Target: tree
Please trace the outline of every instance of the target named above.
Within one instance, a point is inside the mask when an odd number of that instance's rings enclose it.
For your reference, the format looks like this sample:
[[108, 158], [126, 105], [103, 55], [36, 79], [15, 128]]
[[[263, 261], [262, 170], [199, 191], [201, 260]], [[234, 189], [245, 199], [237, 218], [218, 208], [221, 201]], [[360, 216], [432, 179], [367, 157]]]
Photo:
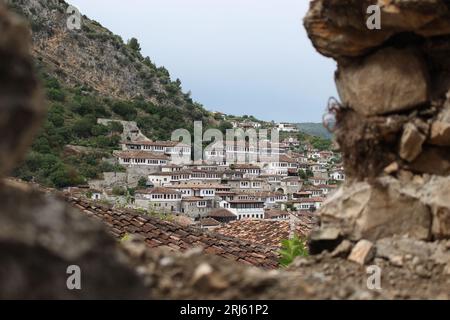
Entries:
[[138, 187], [141, 188], [146, 188], [147, 186], [147, 178], [143, 177], [141, 177], [138, 182]]
[[113, 112], [119, 115], [125, 119], [129, 121], [134, 120], [136, 116], [137, 112], [136, 110], [131, 103], [122, 101], [121, 101], [114, 103], [112, 107]]
[[133, 50], [140, 53], [141, 49], [140, 45], [137, 39], [133, 37], [134, 38], [131, 38], [128, 42], [128, 46]]
[[124, 129], [122, 123], [115, 121], [108, 123], [108, 127], [111, 133], [119, 133], [119, 134], [123, 133]]
[[298, 173], [300, 178], [303, 180], [307, 180], [308, 178], [307, 174], [306, 174], [305, 170], [301, 169], [299, 169]]
[[220, 126], [219, 124], [219, 129], [222, 133], [226, 133], [226, 130], [231, 129], [233, 129], [233, 125], [230, 122], [226, 121], [221, 121]]

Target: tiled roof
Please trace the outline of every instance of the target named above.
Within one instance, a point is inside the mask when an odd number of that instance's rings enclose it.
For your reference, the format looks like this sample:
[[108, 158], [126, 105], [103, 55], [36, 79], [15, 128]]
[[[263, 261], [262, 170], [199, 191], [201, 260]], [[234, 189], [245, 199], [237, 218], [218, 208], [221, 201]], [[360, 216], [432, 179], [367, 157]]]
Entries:
[[194, 196], [192, 197], [186, 197], [182, 198], [183, 201], [192, 202], [201, 201], [205, 201], [203, 197], [198, 197]]
[[289, 216], [289, 213], [285, 211], [274, 209], [266, 209], [265, 212], [265, 218], [268, 219], [273, 219], [278, 218], [282, 216]]
[[171, 158], [170, 157], [164, 154], [160, 153], [155, 153], [144, 151], [117, 151], [119, 152], [114, 152], [114, 155], [119, 158], [142, 159], [151, 159], [164, 160], [168, 160]]
[[[243, 240], [270, 248], [276, 251], [281, 245], [281, 241], [289, 238], [291, 225], [289, 221], [254, 220], [238, 220], [224, 225], [216, 229], [215, 232], [228, 236], [234, 235], [233, 236]], [[301, 222], [296, 225], [296, 232], [301, 237], [306, 237], [312, 226], [312, 219], [306, 216], [301, 218]]]
[[221, 209], [216, 209], [211, 211], [206, 215], [209, 217], [235, 217], [237, 216], [228, 210], [223, 208], [219, 208]]
[[199, 222], [199, 224], [205, 227], [211, 227], [220, 226], [221, 223], [216, 220], [212, 218], [202, 218]]
[[234, 164], [233, 167], [235, 169], [257, 169], [255, 170], [261, 169], [261, 168], [253, 164]]
[[291, 203], [303, 203], [318, 202], [322, 202], [326, 200], [323, 198], [299, 198], [291, 200]]
[[295, 162], [297, 161], [292, 158], [286, 155], [282, 154], [279, 158], [279, 162], [284, 162], [293, 163], [297, 163]]
[[243, 263], [268, 269], [273, 269], [278, 267], [278, 253], [271, 248], [269, 248], [239, 239], [203, 230], [197, 227], [187, 226], [183, 226], [179, 224], [144, 215], [132, 210], [118, 210], [102, 204], [80, 199], [78, 198], [70, 197], [66, 200], [82, 212], [103, 222], [109, 229], [112, 235], [119, 239], [128, 234], [136, 234], [142, 236], [148, 246], [153, 248], [160, 247], [165, 247], [177, 251], [184, 251], [196, 247], [203, 247], [205, 252], [209, 254], [213, 254], [221, 257]]

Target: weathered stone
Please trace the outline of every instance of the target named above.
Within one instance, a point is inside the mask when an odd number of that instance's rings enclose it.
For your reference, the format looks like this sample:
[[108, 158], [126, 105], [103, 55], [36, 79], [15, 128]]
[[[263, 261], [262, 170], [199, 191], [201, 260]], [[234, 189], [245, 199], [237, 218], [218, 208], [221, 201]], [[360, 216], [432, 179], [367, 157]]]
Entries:
[[[123, 253], [119, 251], [115, 240], [107, 234], [102, 225], [87, 218], [64, 202], [20, 184], [0, 184], [0, 198], [2, 202], [0, 209], [0, 254], [1, 258], [0, 277], [0, 299], [118, 299], [147, 298], [144, 288], [135, 272], [129, 267]], [[80, 266], [82, 290], [68, 290], [66, 284], [68, 276], [66, 269], [73, 265]]]
[[343, 240], [339, 245], [332, 253], [332, 257], [338, 257], [347, 258], [353, 247], [353, 243], [347, 240]]
[[222, 290], [228, 288], [229, 284], [224, 278], [213, 270], [212, 266], [206, 263], [203, 263], [198, 266], [194, 272], [192, 279], [192, 285], [202, 290]]
[[400, 168], [398, 163], [396, 162], [394, 162], [392, 163], [384, 169], [384, 172], [387, 174], [391, 174], [397, 172], [399, 169]]
[[433, 215], [432, 228], [432, 233], [435, 238], [443, 238], [450, 239], [450, 177], [433, 177], [421, 190], [421, 198], [424, 203], [430, 207]]
[[313, 0], [310, 4], [310, 9], [304, 21], [304, 25], [313, 44], [318, 51], [324, 55], [338, 60], [347, 57], [353, 57], [362, 56], [380, 46], [389, 39], [398, 34], [404, 37], [411, 34], [415, 34], [425, 37], [442, 36], [450, 33], [450, 23], [448, 7], [440, 0], [415, 1], [405, 0], [398, 0], [394, 1], [388, 0], [379, 1], [381, 13], [381, 30], [370, 30], [367, 26], [368, 15], [365, 14], [370, 3], [366, 1], [344, 0], [337, 1], [323, 0]]
[[[149, 298], [136, 273], [128, 265], [129, 261], [113, 239], [107, 234], [102, 225], [89, 220], [60, 199], [39, 192], [21, 183], [2, 181], [0, 185], [0, 254], [1, 258], [0, 275], [0, 299], [118, 299]], [[29, 51], [30, 32], [26, 24], [6, 11], [2, 2], [0, 8], [0, 176], [9, 172], [23, 157], [36, 134], [44, 115], [44, 106], [43, 99], [33, 67], [34, 62]], [[81, 290], [69, 290], [67, 285], [70, 275], [76, 276], [77, 271], [71, 271], [70, 266], [80, 267]]]
[[428, 86], [427, 82], [428, 75], [422, 59], [413, 49], [401, 49], [387, 48], [382, 49], [358, 62], [354, 62], [347, 64], [340, 64], [336, 76], [336, 84], [342, 102], [359, 113], [367, 116], [380, 115], [408, 109], [421, 105], [428, 101]]
[[432, 123], [429, 143], [430, 143], [434, 145], [441, 146], [450, 146], [450, 122], [445, 122], [437, 121]]
[[424, 173], [438, 175], [446, 175], [450, 174], [450, 147], [442, 147], [424, 146], [423, 150], [420, 154], [410, 165], [410, 170], [420, 173]]
[[400, 149], [399, 153], [401, 158], [409, 162], [413, 161], [420, 154], [422, 150], [422, 146], [426, 139], [426, 136], [420, 132], [414, 124], [409, 123], [405, 125], [402, 137], [400, 143]]
[[343, 236], [356, 241], [362, 239], [374, 240], [395, 235], [408, 235], [413, 238], [420, 239], [428, 239], [430, 235], [431, 215], [427, 206], [421, 202], [418, 195], [412, 191], [408, 192], [400, 181], [388, 176], [376, 179], [372, 184], [361, 182], [343, 186], [324, 203], [319, 214], [321, 222], [321, 229], [326, 230], [327, 228], [340, 229]]
[[40, 126], [45, 112], [43, 97], [33, 70], [33, 60], [30, 53], [30, 33], [26, 23], [12, 14], [8, 14], [0, 2], [0, 24], [1, 28], [0, 37], [0, 135], [1, 139], [0, 144], [0, 176], [7, 174], [21, 160]]
[[358, 242], [352, 250], [348, 258], [348, 260], [355, 262], [361, 265], [365, 265], [373, 259], [375, 255], [375, 248], [372, 242], [363, 239]]

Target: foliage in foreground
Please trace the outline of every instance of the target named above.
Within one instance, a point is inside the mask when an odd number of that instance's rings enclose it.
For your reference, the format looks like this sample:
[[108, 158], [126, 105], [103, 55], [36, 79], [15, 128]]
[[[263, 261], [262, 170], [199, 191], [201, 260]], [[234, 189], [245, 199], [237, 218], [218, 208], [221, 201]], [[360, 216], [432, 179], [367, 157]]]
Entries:
[[306, 257], [309, 255], [307, 247], [304, 241], [296, 235], [291, 239], [282, 241], [282, 247], [279, 253], [281, 257], [279, 262], [282, 267], [287, 267], [294, 261], [296, 257]]

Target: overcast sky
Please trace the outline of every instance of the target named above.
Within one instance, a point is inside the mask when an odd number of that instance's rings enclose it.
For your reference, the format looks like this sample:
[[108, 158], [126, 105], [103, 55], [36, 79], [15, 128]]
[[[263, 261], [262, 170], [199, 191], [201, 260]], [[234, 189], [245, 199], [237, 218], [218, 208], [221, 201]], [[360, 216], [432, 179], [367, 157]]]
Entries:
[[68, 0], [84, 14], [97, 21], [126, 40], [134, 36], [140, 40], [143, 55], [148, 56], [159, 66], [166, 66], [173, 79], [180, 78], [184, 91], [192, 91], [193, 98], [204, 105], [206, 109], [239, 115], [249, 114], [264, 120], [299, 122], [320, 122], [329, 96], [336, 95], [333, 77], [335, 66], [333, 61], [319, 55], [312, 46], [301, 23], [310, 2], [306, 0], [101, 0]]

